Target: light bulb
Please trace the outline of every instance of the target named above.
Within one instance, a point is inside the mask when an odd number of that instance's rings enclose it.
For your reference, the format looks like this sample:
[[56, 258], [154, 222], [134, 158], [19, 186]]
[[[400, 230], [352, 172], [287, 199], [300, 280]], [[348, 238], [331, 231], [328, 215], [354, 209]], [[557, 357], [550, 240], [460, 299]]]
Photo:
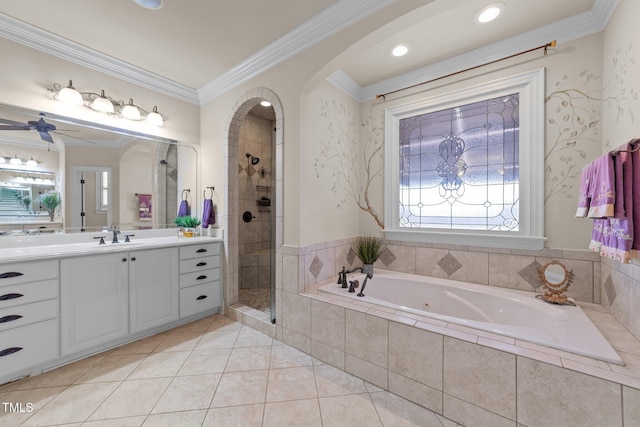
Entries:
[[83, 104], [83, 100], [82, 95], [72, 86], [72, 82], [70, 79], [67, 87], [63, 88], [59, 91], [57, 95], [57, 99], [63, 102], [75, 105], [82, 106]]
[[154, 106], [152, 112], [147, 115], [146, 120], [151, 124], [160, 127], [162, 127], [164, 122], [163, 116], [157, 111], [157, 106]]
[[26, 165], [29, 166], [34, 167], [38, 165], [37, 161], [34, 160], [32, 156], [30, 159], [26, 161]]
[[109, 114], [114, 114], [114, 108], [113, 104], [105, 95], [104, 90], [101, 90], [101, 94], [92, 101], [89, 107], [94, 110]]
[[141, 118], [140, 111], [137, 106], [134, 105], [132, 99], [130, 99], [128, 104], [124, 105], [121, 112], [121, 116], [130, 120], [140, 120]]

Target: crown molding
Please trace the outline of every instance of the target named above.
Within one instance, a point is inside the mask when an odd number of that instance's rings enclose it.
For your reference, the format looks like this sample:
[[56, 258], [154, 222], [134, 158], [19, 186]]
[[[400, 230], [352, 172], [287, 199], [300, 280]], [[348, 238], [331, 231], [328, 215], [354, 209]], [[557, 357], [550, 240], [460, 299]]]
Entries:
[[197, 92], [193, 89], [148, 71], [81, 45], [77, 43], [38, 28], [4, 14], [0, 13], [0, 36], [10, 40], [57, 57], [129, 82], [173, 97], [190, 103], [199, 104]]
[[563, 19], [513, 37], [439, 62], [365, 87], [361, 87], [345, 73], [339, 69], [327, 79], [333, 84], [360, 103], [373, 100], [377, 94], [392, 92], [469, 68], [482, 65], [547, 43], [554, 39], [559, 43], [567, 42], [602, 31], [613, 14], [620, 0], [596, 0], [591, 10]]
[[209, 101], [230, 89], [245, 82], [278, 64], [326, 39], [336, 33], [350, 26], [372, 14], [395, 2], [397, 0], [339, 0], [283, 36], [235, 66], [230, 70], [198, 90], [201, 105]]

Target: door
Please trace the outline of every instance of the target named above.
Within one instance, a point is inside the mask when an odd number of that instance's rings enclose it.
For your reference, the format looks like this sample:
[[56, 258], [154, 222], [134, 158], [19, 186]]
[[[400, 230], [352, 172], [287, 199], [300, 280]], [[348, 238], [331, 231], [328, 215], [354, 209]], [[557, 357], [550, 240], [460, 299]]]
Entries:
[[178, 248], [162, 248], [156, 249], [134, 251], [129, 253], [130, 308], [131, 324], [130, 329], [133, 333], [171, 322], [179, 318]]
[[128, 308], [128, 261], [126, 253], [104, 254], [61, 259], [61, 322], [62, 354], [64, 355], [105, 343], [128, 334], [129, 313]]

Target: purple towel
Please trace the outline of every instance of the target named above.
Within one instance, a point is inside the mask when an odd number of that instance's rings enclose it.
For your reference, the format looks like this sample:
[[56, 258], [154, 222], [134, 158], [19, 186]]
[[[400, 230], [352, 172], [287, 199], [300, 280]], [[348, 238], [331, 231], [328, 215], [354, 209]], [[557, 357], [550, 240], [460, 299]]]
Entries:
[[178, 215], [176, 216], [181, 217], [189, 216], [190, 214], [190, 207], [187, 201], [186, 200], [182, 200], [179, 206]]
[[631, 249], [634, 241], [633, 204], [633, 161], [631, 153], [627, 152], [631, 147], [626, 145], [619, 148], [620, 152], [614, 157], [615, 183], [616, 191], [615, 195], [614, 218], [594, 219], [594, 227], [590, 249], [599, 250], [601, 255], [617, 260], [623, 263], [629, 263], [631, 258]]
[[590, 193], [590, 189], [589, 185], [591, 180], [591, 173], [592, 161], [583, 167], [581, 175], [581, 179], [579, 195], [578, 206], [575, 217], [587, 217], [591, 200]]
[[614, 214], [615, 192], [614, 167], [612, 156], [608, 153], [593, 161], [589, 171], [589, 190], [588, 194], [590, 197], [589, 211], [587, 216], [591, 218], [601, 218], [612, 217]]
[[202, 228], [208, 228], [209, 225], [215, 225], [215, 207], [213, 203], [212, 199], [204, 199], [203, 207]]

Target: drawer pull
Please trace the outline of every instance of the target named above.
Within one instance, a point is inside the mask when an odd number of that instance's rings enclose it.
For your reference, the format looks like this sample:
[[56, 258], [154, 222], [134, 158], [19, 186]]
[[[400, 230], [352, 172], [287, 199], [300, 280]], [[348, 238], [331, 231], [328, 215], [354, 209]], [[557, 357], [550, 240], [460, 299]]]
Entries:
[[195, 265], [198, 267], [205, 266], [208, 264], [205, 262], [200, 262]]
[[202, 280], [207, 278], [207, 276], [205, 275], [201, 275], [197, 277], [196, 280]]
[[8, 272], [0, 274], [0, 279], [5, 279], [22, 276], [23, 274], [24, 273], [16, 272]]
[[202, 295], [198, 297], [197, 296], [196, 300], [202, 300], [207, 298], [207, 295]]
[[1, 296], [0, 297], [0, 301], [2, 301], [14, 299], [19, 298], [24, 296], [23, 294], [17, 293], [8, 293], [10, 294], [5, 294]]
[[195, 252], [198, 253], [202, 253], [207, 252], [207, 249], [202, 248], [200, 249], [199, 249]]
[[1, 318], [0, 319], [0, 323], [5, 323], [17, 320], [23, 317], [22, 315], [8, 315]]
[[22, 347], [10, 347], [0, 351], [0, 357], [2, 357], [10, 355], [19, 351], [23, 349]]

